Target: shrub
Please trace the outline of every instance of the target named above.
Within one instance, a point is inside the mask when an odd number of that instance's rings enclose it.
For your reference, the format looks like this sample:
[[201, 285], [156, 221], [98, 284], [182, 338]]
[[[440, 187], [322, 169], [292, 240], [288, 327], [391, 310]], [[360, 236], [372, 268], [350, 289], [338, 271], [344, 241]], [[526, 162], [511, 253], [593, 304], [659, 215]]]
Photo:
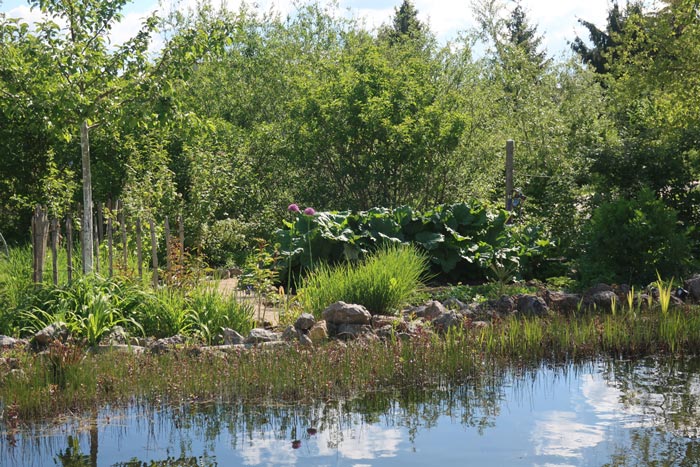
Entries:
[[489, 268], [495, 263], [518, 265], [518, 269], [526, 274], [534, 271], [551, 244], [536, 226], [515, 226], [507, 224], [508, 214], [505, 210], [489, 209], [477, 202], [438, 206], [422, 213], [405, 206], [393, 209], [379, 208], [357, 212], [316, 212], [312, 215], [297, 214], [293, 222], [285, 221], [285, 228], [276, 231], [276, 241], [280, 246], [280, 276], [284, 284], [288, 281], [286, 275], [290, 269], [295, 274], [312, 268], [314, 261], [322, 260], [332, 265], [361, 258], [379, 246], [387, 244], [412, 244], [427, 253], [432, 271], [449, 281], [486, 279]]
[[248, 245], [248, 241], [251, 229], [247, 224], [240, 220], [231, 218], [216, 221], [210, 226], [205, 224], [202, 228], [202, 234], [201, 243], [203, 252], [210, 265], [217, 266], [229, 266], [235, 263], [239, 263], [243, 260], [245, 251]]
[[586, 246], [580, 261], [582, 278], [585, 283], [600, 281], [611, 283], [625, 283], [646, 285], [655, 279], [657, 272], [664, 277], [678, 276], [682, 273], [689, 260], [689, 242], [686, 233], [680, 228], [676, 211], [666, 206], [648, 189], [639, 192], [638, 197], [630, 199], [624, 198], [603, 204], [595, 210], [586, 230]]
[[426, 254], [418, 252], [415, 248], [404, 246], [386, 246], [357, 263], [345, 263], [332, 267], [325, 264], [321, 265], [304, 279], [299, 294], [303, 308], [318, 317], [327, 306], [337, 301], [364, 305], [373, 314], [390, 314], [396, 312], [400, 306], [407, 302], [421, 285], [428, 267], [428, 258]]

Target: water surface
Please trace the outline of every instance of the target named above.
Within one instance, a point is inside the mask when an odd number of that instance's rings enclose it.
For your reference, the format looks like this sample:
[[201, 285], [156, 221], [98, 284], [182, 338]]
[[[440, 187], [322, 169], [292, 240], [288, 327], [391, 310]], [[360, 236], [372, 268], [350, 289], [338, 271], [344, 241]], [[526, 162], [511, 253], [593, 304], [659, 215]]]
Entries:
[[427, 391], [404, 390], [389, 394], [375, 394], [351, 401], [319, 401], [312, 406], [247, 407], [223, 404], [186, 405], [178, 408], [134, 406], [119, 410], [104, 409], [86, 418], [18, 433], [3, 433], [0, 466], [240, 466], [244, 465], [285, 466], [462, 466], [539, 466], [543, 467], [653, 465], [699, 466], [700, 458], [700, 357], [678, 360], [606, 361], [583, 364], [508, 370], [473, 385]]

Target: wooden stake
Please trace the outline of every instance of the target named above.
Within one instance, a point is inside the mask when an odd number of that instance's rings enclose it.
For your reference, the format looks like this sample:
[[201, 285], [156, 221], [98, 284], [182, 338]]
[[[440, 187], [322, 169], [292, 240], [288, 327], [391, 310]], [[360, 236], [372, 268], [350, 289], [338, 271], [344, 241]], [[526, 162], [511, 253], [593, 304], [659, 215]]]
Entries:
[[165, 215], [164, 227], [165, 231], [164, 233], [165, 237], [166, 253], [166, 268], [168, 279], [170, 276], [171, 268], [172, 264], [171, 259], [171, 243], [170, 234], [169, 217]]
[[60, 229], [58, 220], [54, 218], [51, 221], [51, 242], [52, 264], [52, 273], [53, 285], [58, 285], [58, 247], [59, 231]]
[[152, 218], [149, 221], [150, 230], [151, 238], [152, 260], [153, 277], [152, 279], [154, 288], [158, 286], [158, 269], [157, 246], [157, 240], [156, 235], [155, 224]]
[[109, 216], [107, 220], [107, 230], [108, 252], [108, 272], [110, 279], [113, 275], [113, 214], [112, 210], [111, 201], [109, 203]]
[[505, 166], [506, 174], [506, 191], [505, 208], [508, 212], [512, 210], [513, 184], [513, 176], [514, 154], [514, 140], [507, 140], [506, 145], [506, 162]]
[[142, 248], [142, 232], [141, 219], [137, 217], [136, 224], [136, 235], [137, 257], [137, 266], [139, 279], [143, 279], [143, 267], [142, 263], [143, 259]]
[[118, 207], [121, 236], [123, 252], [123, 265], [124, 273], [128, 273], [128, 246], [127, 233], [126, 220], [124, 211], [123, 206], [123, 202], [117, 200], [117, 205]]
[[67, 260], [67, 268], [68, 282], [71, 283], [73, 274], [72, 253], [73, 240], [72, 233], [72, 218], [70, 214], [66, 217], [66, 238]]

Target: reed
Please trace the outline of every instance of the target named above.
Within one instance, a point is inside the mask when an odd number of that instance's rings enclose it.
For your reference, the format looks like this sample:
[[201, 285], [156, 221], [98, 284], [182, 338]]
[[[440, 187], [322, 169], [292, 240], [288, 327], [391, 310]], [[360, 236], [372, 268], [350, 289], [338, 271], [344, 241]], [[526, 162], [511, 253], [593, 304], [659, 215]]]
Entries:
[[167, 355], [95, 354], [79, 348], [53, 347], [46, 355], [35, 356], [21, 352], [12, 355], [20, 359], [21, 373], [0, 372], [0, 399], [6, 405], [13, 404], [25, 420], [35, 420], [70, 411], [87, 410], [105, 404], [126, 403], [133, 400], [179, 404], [184, 400], [223, 400], [237, 402], [292, 403], [322, 399], [351, 398], [368, 392], [413, 388], [431, 388], [477, 380], [487, 372], [512, 365], [536, 365], [544, 361], [579, 360], [607, 356], [640, 357], [657, 353], [692, 354], [700, 351], [700, 313], [697, 309], [671, 310], [666, 314], [652, 313], [585, 314], [577, 317], [553, 316], [545, 318], [508, 318], [483, 328], [452, 328], [443, 336], [427, 333], [408, 341], [397, 340], [352, 342], [348, 344], [332, 343], [313, 349], [293, 346], [228, 351], [205, 351], [192, 347]]

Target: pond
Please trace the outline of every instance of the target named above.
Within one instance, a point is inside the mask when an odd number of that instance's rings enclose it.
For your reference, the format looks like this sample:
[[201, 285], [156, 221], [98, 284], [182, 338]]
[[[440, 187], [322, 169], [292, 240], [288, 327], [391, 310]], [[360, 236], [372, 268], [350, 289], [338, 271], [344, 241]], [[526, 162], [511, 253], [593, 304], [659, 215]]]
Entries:
[[134, 405], [126, 409], [105, 409], [86, 417], [14, 433], [3, 432], [0, 460], [1, 466], [234, 466], [238, 465], [369, 466], [427, 465], [454, 466], [575, 466], [700, 465], [700, 358], [601, 361], [563, 365], [543, 365], [537, 368], [516, 368], [500, 371], [474, 384], [423, 391], [408, 389], [389, 394], [374, 394], [350, 401], [321, 401], [309, 406], [286, 406], [244, 407], [222, 403], [189, 404], [174, 408]]

